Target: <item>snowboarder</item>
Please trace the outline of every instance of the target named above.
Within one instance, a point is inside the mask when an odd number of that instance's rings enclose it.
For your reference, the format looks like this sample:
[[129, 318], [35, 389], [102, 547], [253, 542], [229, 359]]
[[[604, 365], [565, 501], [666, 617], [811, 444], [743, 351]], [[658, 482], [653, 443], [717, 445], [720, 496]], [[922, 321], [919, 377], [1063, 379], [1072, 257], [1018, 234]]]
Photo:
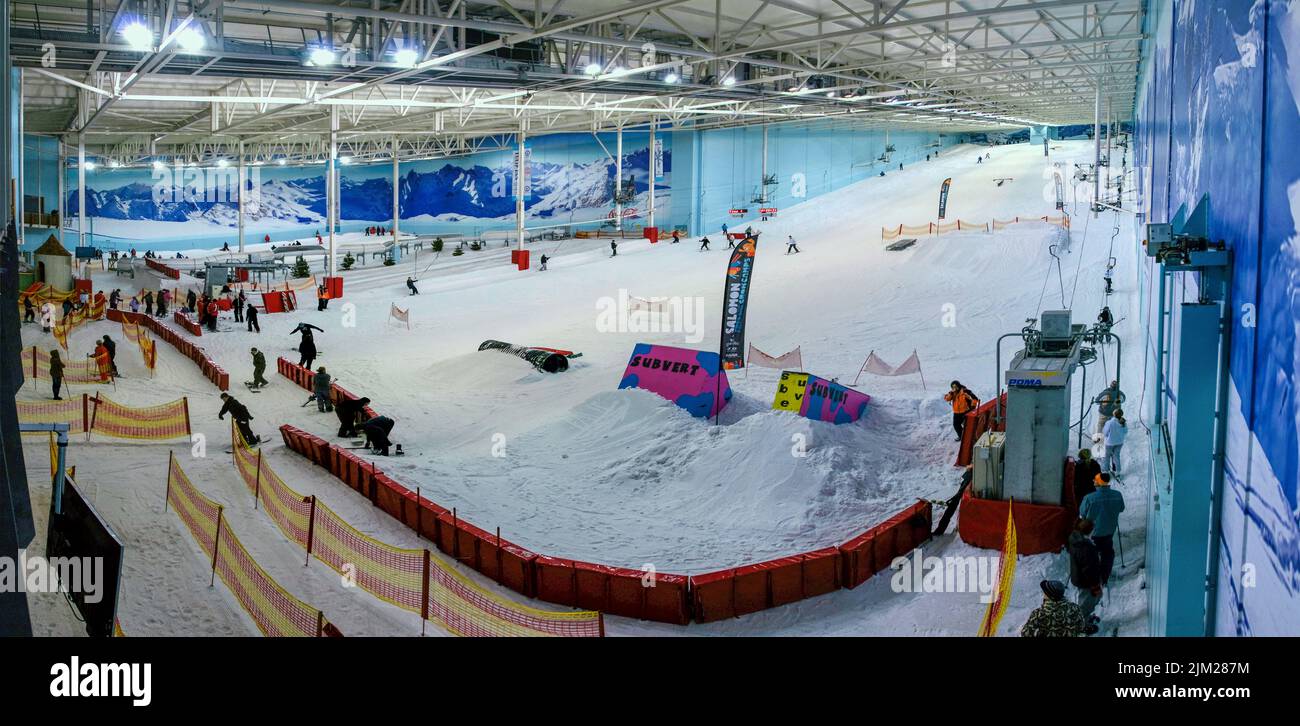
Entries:
[[327, 372], [325, 367], [323, 366], [318, 368], [313, 377], [313, 393], [303, 405], [304, 407], [313, 401], [317, 401], [319, 412], [330, 412], [333, 408], [330, 399], [330, 389], [332, 378]]
[[388, 456], [390, 447], [392, 443], [389, 436], [395, 423], [392, 419], [385, 416], [377, 416], [368, 420], [363, 424], [362, 428], [366, 441], [366, 446], [372, 449], [379, 455]]
[[261, 439], [252, 432], [249, 422], [254, 418], [245, 406], [228, 393], [223, 392], [220, 396], [223, 404], [218, 416], [219, 420], [224, 420], [224, 415], [230, 413], [245, 443], [250, 446], [260, 443]]
[[113, 375], [118, 377], [118, 370], [115, 364], [116, 344], [108, 335], [103, 335], [102, 344], [108, 354], [110, 367]]
[[539, 271], [546, 271], [547, 267], [547, 263], [549, 259], [545, 254], [540, 256], [540, 264]]
[[701, 238], [701, 245], [699, 249], [701, 251], [705, 251], [709, 250], [709, 239], [705, 236]]
[[243, 312], [246, 300], [244, 292], [241, 290], [235, 298], [232, 305], [234, 314], [235, 322], [243, 322]]
[[796, 242], [792, 236], [793, 235], [788, 235], [787, 246], [787, 255], [792, 253], [799, 253], [800, 251], [797, 246]]
[[611, 257], [617, 256], [617, 244], [615, 240], [611, 239], [610, 241], [611, 253]]
[[1114, 560], [1114, 547], [1113, 540], [1118, 528], [1118, 515], [1125, 510], [1125, 502], [1122, 494], [1111, 487], [1112, 476], [1103, 472], [1095, 480], [1096, 490], [1085, 498], [1080, 508], [1079, 516], [1092, 522], [1093, 526], [1092, 538], [1099, 551], [1101, 563], [1101, 579], [1103, 586], [1108, 584]]
[[1074, 467], [1074, 493], [1076, 508], [1081, 506], [1083, 499], [1095, 490], [1095, 478], [1102, 472], [1099, 464], [1093, 457], [1090, 449], [1084, 448], [1079, 451]]
[[50, 355], [49, 370], [52, 386], [53, 400], [63, 400], [60, 395], [64, 371], [64, 364], [62, 361], [58, 350], [51, 350]]
[[409, 277], [406, 280], [406, 285], [411, 295], [418, 295], [419, 292], [416, 286], [413, 278]]
[[943, 399], [951, 403], [953, 414], [953, 427], [957, 435], [957, 440], [961, 442], [964, 432], [966, 414], [978, 407], [979, 399], [959, 381], [955, 380], [950, 383], [950, 391]]
[[335, 412], [340, 422], [340, 428], [337, 435], [344, 438], [353, 438], [356, 434], [359, 416], [364, 415], [364, 411], [371, 401], [368, 397], [358, 399], [342, 399], [335, 406]]
[[266, 365], [265, 354], [254, 347], [249, 349], [252, 356], [253, 368], [253, 378], [249, 385], [250, 389], [256, 389], [270, 384], [264, 376]]
[[1113, 475], [1118, 476], [1120, 472], [1120, 458], [1123, 445], [1127, 435], [1127, 423], [1122, 410], [1115, 408], [1113, 417], [1108, 420], [1104, 426], [1102, 435], [1104, 441], [1107, 470]]
[[937, 537], [943, 535], [946, 531], [952, 518], [958, 510], [961, 499], [965, 491], [972, 482], [974, 466], [972, 464], [966, 466], [957, 490], [946, 502], [944, 513], [941, 517], [932, 536]]
[[981, 157], [977, 157], [977, 164], [982, 164], [983, 160], [983, 159], [982, 155]]
[[1103, 332], [1109, 332], [1114, 324], [1114, 320], [1113, 315], [1109, 307], [1103, 307], [1098, 316], [1098, 323]]
[[247, 331], [251, 332], [255, 331], [260, 334], [260, 326], [258, 322], [258, 313], [257, 309], [253, 304], [248, 304], [245, 315], [247, 323]]
[[1067, 549], [1069, 556], [1070, 581], [1078, 589], [1077, 603], [1085, 622], [1084, 632], [1089, 635], [1096, 633], [1099, 629], [1093, 620], [1093, 612], [1100, 601], [1102, 593], [1101, 574], [1101, 560], [1098, 546], [1089, 536], [1095, 526], [1088, 519], [1079, 519], [1067, 540]]
[[1121, 391], [1117, 380], [1112, 380], [1109, 386], [1098, 394], [1094, 402], [1098, 404], [1099, 417], [1097, 427], [1097, 433], [1104, 433], [1105, 424], [1113, 417], [1115, 411], [1125, 400], [1125, 394]]
[[932, 155], [928, 154], [926, 156], [926, 160], [928, 163], [931, 159], [931, 156]]
[[1085, 631], [1086, 623], [1079, 606], [1065, 599], [1066, 588], [1063, 582], [1052, 580], [1044, 580], [1039, 583], [1044, 595], [1043, 604], [1032, 611], [1027, 621], [1020, 631], [1020, 637], [1078, 637]]
[[1104, 273], [1105, 293], [1109, 296], [1113, 291], [1113, 278], [1114, 264], [1112, 263], [1107, 265], [1107, 267]]
[[306, 323], [300, 323], [289, 335], [301, 333], [302, 337], [298, 349], [300, 353], [300, 360], [298, 365], [305, 368], [311, 368], [313, 362], [317, 354], [312, 329], [324, 333], [323, 329]]

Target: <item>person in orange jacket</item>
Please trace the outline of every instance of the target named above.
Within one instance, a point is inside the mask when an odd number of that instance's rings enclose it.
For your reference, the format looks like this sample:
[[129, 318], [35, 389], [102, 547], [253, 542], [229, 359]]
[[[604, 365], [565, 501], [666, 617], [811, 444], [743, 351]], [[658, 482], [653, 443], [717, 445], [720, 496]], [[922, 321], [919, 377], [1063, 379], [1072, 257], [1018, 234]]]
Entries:
[[94, 359], [97, 365], [99, 371], [101, 383], [108, 383], [112, 377], [113, 365], [109, 351], [102, 341], [98, 341], [93, 354], [87, 356]]
[[953, 414], [953, 427], [957, 436], [957, 440], [961, 442], [964, 432], [966, 414], [978, 407], [979, 399], [959, 381], [955, 380], [950, 383], [950, 391], [943, 399], [951, 403]]

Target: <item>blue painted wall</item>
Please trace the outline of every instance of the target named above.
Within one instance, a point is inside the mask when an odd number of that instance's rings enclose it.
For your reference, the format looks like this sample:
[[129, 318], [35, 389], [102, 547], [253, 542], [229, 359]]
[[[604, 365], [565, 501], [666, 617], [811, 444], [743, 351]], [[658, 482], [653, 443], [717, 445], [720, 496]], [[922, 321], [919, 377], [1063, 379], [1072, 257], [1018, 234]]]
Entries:
[[[769, 190], [770, 206], [788, 207], [859, 181], [897, 170], [899, 164], [923, 163], [926, 155], [957, 142], [957, 135], [941, 135], [936, 131], [888, 131], [880, 129], [850, 128], [831, 122], [768, 125], [767, 173], [776, 177], [777, 186]], [[686, 225], [693, 235], [712, 233], [728, 220], [730, 208], [748, 208], [754, 217], [760, 205], [752, 200], [760, 194], [763, 163], [763, 127], [754, 126], [677, 134], [674, 138], [679, 196], [673, 198], [674, 223]], [[891, 144], [895, 147], [887, 163], [878, 160]], [[688, 175], [690, 183], [684, 184], [682, 174]], [[690, 199], [680, 199], [681, 194], [688, 194]]]
[[[1212, 207], [1210, 237], [1225, 240], [1234, 252], [1231, 382], [1218, 589], [1214, 595], [1218, 635], [1300, 635], [1300, 250], [1300, 158], [1294, 151], [1300, 136], [1300, 0], [1152, 0], [1147, 22], [1134, 142], [1141, 207], [1152, 222], [1169, 221], [1183, 204], [1191, 209], [1202, 195], [1209, 194]], [[1145, 322], [1148, 381], [1155, 351], [1154, 269], [1149, 262], [1139, 271]], [[1194, 279], [1174, 291], [1175, 299], [1196, 299]], [[1159, 394], [1176, 410], [1178, 391], [1168, 388]], [[1145, 391], [1148, 414], [1157, 392]]]

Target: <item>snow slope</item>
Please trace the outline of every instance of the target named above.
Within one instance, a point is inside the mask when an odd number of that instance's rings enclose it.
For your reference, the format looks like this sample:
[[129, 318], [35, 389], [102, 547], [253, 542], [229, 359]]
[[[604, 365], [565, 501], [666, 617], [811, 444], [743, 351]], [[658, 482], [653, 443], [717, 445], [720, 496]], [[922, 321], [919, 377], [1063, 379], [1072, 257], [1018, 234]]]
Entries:
[[[1091, 321], [1102, 303], [1101, 272], [1110, 253], [1113, 220], [1076, 221], [1070, 236], [1039, 222], [991, 233], [962, 233], [922, 239], [908, 252], [885, 252], [880, 227], [930, 221], [943, 178], [954, 178], [947, 218], [974, 221], [1055, 214], [1044, 173], [1057, 160], [1067, 169], [1090, 154], [1087, 144], [1066, 142], [1049, 161], [1030, 145], [995, 147], [990, 162], [974, 164], [986, 148], [958, 147], [937, 160], [859, 183], [787, 210], [771, 222], [736, 221], [762, 230], [749, 313], [749, 341], [773, 355], [801, 346], [807, 371], [850, 384], [870, 350], [893, 364], [918, 350], [927, 388], [914, 376], [892, 379], [864, 375], [858, 388], [874, 397], [862, 422], [839, 427], [769, 410], [777, 372], [761, 368], [730, 376], [736, 396], [715, 427], [644, 391], [616, 391], [630, 348], [639, 341], [716, 350], [725, 244], [702, 253], [693, 239], [678, 245], [627, 240], [610, 260], [607, 239], [535, 244], [532, 257], [553, 256], [547, 273], [507, 266], [503, 249], [474, 253], [346, 272], [346, 297], [326, 311], [262, 316], [262, 335], [227, 331], [201, 340], [236, 381], [249, 378], [248, 346], [297, 359], [287, 331], [302, 319], [321, 327], [318, 363], [399, 423], [393, 436], [410, 454], [378, 462], [396, 478], [476, 524], [541, 553], [633, 567], [652, 563], [659, 572], [697, 573], [836, 544], [918, 499], [947, 497], [959, 476], [951, 465], [956, 446], [942, 392], [955, 377], [988, 399], [995, 383], [994, 341], [1043, 310], [1074, 301], [1077, 322]], [[611, 620], [610, 633], [973, 634], [985, 607], [973, 594], [899, 594], [880, 576], [861, 587], [738, 620], [684, 629]], [[375, 517], [367, 504], [275, 443], [264, 448], [274, 467], [300, 491], [317, 491], [329, 505], [389, 542], [410, 544], [409, 532]], [[356, 591], [340, 593], [306, 577], [300, 568], [290, 581], [319, 596], [317, 603], [346, 632], [415, 632], [419, 622]], [[621, 295], [679, 298], [688, 310], [702, 312], [671, 332], [630, 332], [602, 324], [601, 310]], [[258, 417], [253, 427], [266, 437], [283, 421], [332, 438], [335, 418], [297, 407], [307, 395], [276, 376], [273, 387], [255, 396], [236, 391]], [[513, 356], [475, 350], [487, 338], [577, 350], [585, 354], [563, 375], [541, 375]], [[1064, 573], [1060, 555], [1023, 559], [1005, 629], [1017, 628], [1038, 600], [1037, 580]], [[1128, 634], [1143, 632], [1137, 577], [1119, 580], [1106, 616]], [[235, 502], [248, 498], [227, 463], [195, 462], [191, 477]], [[1119, 293], [1109, 301], [1117, 319], [1129, 314], [1133, 241], [1121, 233], [1112, 252], [1120, 259]], [[248, 507], [249, 536], [272, 558], [287, 547], [269, 522]], [[198, 378], [190, 395], [202, 428], [221, 437], [211, 390]], [[925, 549], [956, 556], [982, 554], [955, 540], [951, 532]], [[173, 377], [160, 372], [158, 383], [129, 404], [168, 399]], [[391, 303], [411, 310], [412, 330], [386, 323]], [[1135, 430], [1127, 468], [1140, 471], [1145, 436]], [[1125, 528], [1141, 526], [1141, 495], [1133, 491]], [[150, 526], [145, 514], [122, 509], [122, 528]], [[130, 446], [104, 445], [99, 461], [132, 456]], [[386, 618], [346, 622], [351, 609], [384, 611]], [[408, 298], [402, 282], [415, 272], [422, 295]], [[783, 255], [787, 234], [797, 237], [802, 254]], [[1125, 319], [1116, 329], [1125, 338], [1137, 322]], [[1125, 544], [1140, 553], [1138, 537], [1126, 530]], [[795, 456], [792, 448], [801, 435], [808, 455]], [[1059, 277], [1049, 247], [1062, 249]], [[1094, 394], [1102, 374], [1088, 377]]]

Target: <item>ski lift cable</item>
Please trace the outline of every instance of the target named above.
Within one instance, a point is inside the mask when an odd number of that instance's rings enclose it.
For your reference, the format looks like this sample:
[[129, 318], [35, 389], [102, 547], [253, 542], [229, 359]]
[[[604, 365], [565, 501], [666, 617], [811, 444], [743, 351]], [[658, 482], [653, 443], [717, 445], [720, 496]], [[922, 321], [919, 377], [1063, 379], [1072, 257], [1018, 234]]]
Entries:
[[1069, 309], [1073, 309], [1073, 302], [1075, 298], [1080, 275], [1088, 238], [1088, 230], [1090, 223], [1090, 218], [1086, 218], [1085, 223], [1084, 236], [1079, 249], [1079, 259], [1070, 298], [1070, 304], [1066, 306]]

